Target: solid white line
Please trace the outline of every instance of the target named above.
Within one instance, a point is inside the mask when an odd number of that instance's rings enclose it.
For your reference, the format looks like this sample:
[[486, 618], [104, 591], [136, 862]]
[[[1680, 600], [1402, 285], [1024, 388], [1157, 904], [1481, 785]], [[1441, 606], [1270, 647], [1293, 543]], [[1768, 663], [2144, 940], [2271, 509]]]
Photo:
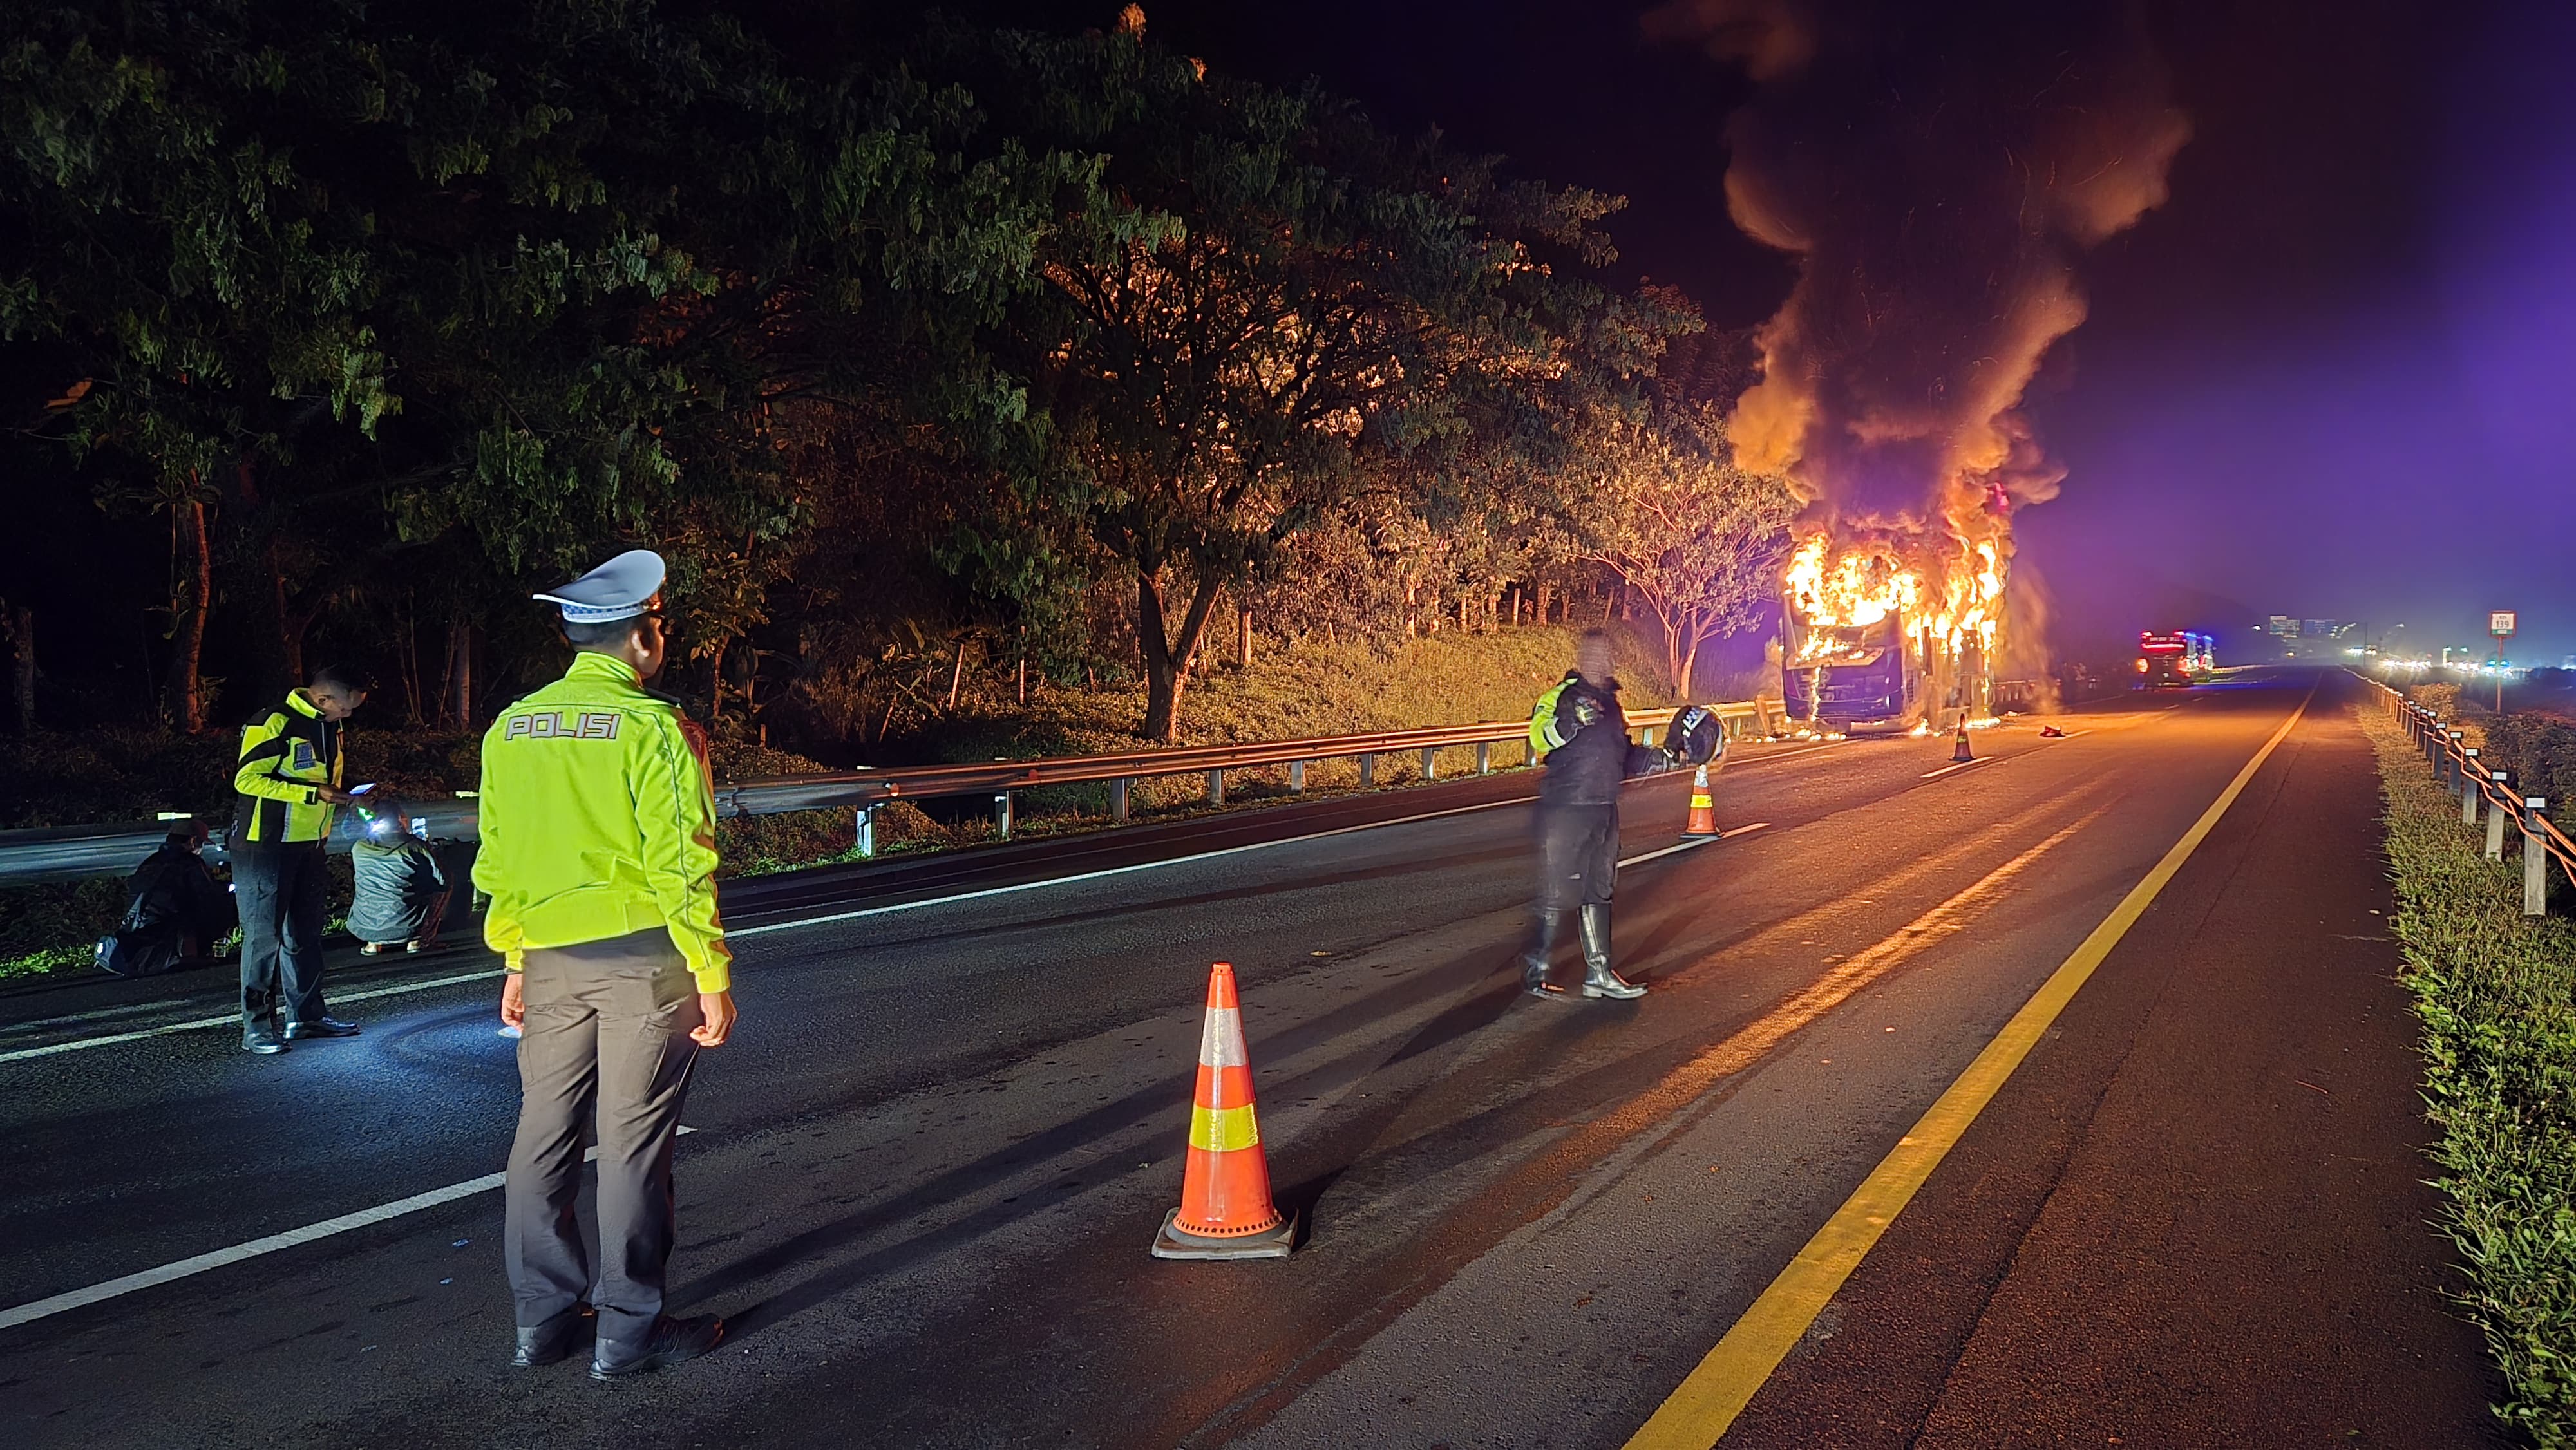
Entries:
[[[1531, 803], [1535, 795], [1448, 809], [1146, 862], [832, 914], [728, 929], [729, 938], [821, 925], [1164, 868], [1364, 831]], [[9, 1062], [239, 1023], [235, 1013], [32, 1048], [0, 1051], [0, 1064]], [[503, 976], [501, 968], [333, 996], [337, 1001], [358, 1001], [406, 994]], [[1759, 756], [1741, 763], [1748, 766], [1823, 749], [1836, 742], [1823, 743]], [[41, 1030], [50, 1024], [39, 1021], [16, 1030]]]
[[1535, 796], [1448, 809], [1169, 858], [934, 897], [750, 927], [727, 929], [727, 938], [829, 924], [915, 909], [1071, 884], [1209, 860], [1365, 831], [1530, 803]]
[[1770, 822], [1755, 822], [1725, 830], [1715, 835], [1688, 839], [1674, 845], [1618, 861], [1616, 865], [1622, 869], [1762, 829], [1768, 826]]
[[[0, 1311], [0, 1329], [6, 1329], [116, 1297], [403, 1216], [503, 1186], [507, 1174], [495, 1172], [368, 1209], [361, 1210]], [[584, 1162], [596, 1161], [598, 1148], [587, 1149]], [[677, 1132], [685, 1135], [696, 1130], [683, 1124]]]
[[1977, 765], [1985, 764], [1998, 757], [1986, 756], [1962, 762], [1958, 762], [1921, 774], [1921, 779], [1933, 779]]
[[[238, 1026], [241, 1020], [238, 1012], [221, 1016], [189, 1020], [155, 1027], [37, 1047], [0, 1051], [0, 1063], [46, 1056], [100, 1046], [134, 1041], [181, 1032], [229, 1025]], [[336, 1002], [353, 1002], [423, 991], [460, 983], [496, 978], [504, 974], [498, 967], [486, 970], [442, 977], [424, 981], [362, 991], [331, 994]]]

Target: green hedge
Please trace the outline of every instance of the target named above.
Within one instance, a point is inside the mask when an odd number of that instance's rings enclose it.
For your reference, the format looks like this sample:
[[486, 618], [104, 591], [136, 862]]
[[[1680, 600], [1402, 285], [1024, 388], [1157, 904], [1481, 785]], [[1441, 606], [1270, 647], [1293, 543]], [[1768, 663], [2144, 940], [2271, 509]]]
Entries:
[[2522, 916], [2521, 865], [2485, 861], [2473, 828], [2460, 825], [2455, 798], [2441, 790], [2402, 732], [2373, 711], [2364, 711], [2386, 785], [2386, 827], [2398, 908], [2393, 922], [2424, 1028], [2427, 1108], [2441, 1135], [2434, 1151], [2448, 1205], [2443, 1226], [2463, 1254], [2471, 1285], [2462, 1305], [2483, 1333], [2510, 1387], [2498, 1413], [2546, 1450], [2576, 1448], [2576, 926], [2563, 919]]

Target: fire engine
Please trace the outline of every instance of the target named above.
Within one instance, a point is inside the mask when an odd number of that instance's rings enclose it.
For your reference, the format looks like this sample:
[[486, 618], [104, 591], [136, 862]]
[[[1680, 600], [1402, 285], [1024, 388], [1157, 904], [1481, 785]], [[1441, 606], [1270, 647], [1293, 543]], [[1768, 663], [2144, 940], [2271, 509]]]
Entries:
[[2164, 633], [2142, 631], [2137, 655], [2135, 688], [2146, 689], [2192, 686], [2216, 667], [2213, 638], [2206, 634], [2188, 631]]

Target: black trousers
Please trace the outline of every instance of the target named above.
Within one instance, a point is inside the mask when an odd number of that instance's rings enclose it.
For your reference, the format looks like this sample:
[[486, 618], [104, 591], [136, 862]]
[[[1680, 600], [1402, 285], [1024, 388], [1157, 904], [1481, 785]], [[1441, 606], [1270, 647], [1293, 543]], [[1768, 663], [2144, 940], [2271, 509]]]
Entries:
[[1563, 911], [1585, 904], [1604, 905], [1611, 903], [1619, 848], [1618, 809], [1616, 805], [1541, 805], [1536, 814], [1538, 877], [1536, 903], [1541, 909]]
[[326, 875], [324, 852], [319, 842], [235, 849], [231, 854], [235, 897], [243, 933], [241, 962], [242, 1012], [246, 1028], [279, 1013], [287, 1023], [314, 1022], [327, 1015], [322, 992], [322, 940], [325, 923]]
[[[528, 950], [524, 963], [525, 1026], [518, 1053], [523, 1100], [505, 1185], [505, 1255], [519, 1327], [536, 1328], [585, 1298], [597, 1309], [597, 1339], [627, 1355], [641, 1351], [663, 1306], [666, 1266], [676, 1238], [672, 1154], [697, 1046], [688, 1034], [703, 1022], [695, 982], [664, 927], [566, 948]], [[598, 1143], [597, 1201], [598, 1261], [594, 1271], [575, 1212], [586, 1135]]]

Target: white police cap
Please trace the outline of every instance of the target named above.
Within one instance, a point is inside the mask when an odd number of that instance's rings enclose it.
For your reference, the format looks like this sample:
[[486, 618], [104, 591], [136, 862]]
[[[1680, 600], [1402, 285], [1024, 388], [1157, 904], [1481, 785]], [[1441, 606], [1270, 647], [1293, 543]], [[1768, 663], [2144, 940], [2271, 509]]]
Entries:
[[665, 581], [666, 563], [655, 551], [637, 548], [621, 554], [555, 591], [535, 594], [534, 599], [557, 604], [566, 623], [607, 623], [640, 616], [653, 608]]

